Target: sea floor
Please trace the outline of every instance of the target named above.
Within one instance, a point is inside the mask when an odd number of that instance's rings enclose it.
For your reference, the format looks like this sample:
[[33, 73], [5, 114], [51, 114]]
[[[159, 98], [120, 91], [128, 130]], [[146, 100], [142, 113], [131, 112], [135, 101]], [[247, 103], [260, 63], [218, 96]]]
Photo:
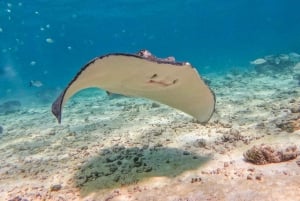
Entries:
[[117, 201], [133, 200], [194, 201], [200, 200], [221, 201], [300, 200], [300, 159], [262, 165], [256, 165], [244, 160], [243, 153], [254, 145], [290, 146], [295, 144], [300, 150], [300, 90], [299, 83], [290, 72], [270, 76], [251, 72], [237, 72], [224, 75], [207, 75], [217, 99], [216, 111], [211, 120], [205, 125], [201, 125], [184, 113], [151, 101], [129, 97], [109, 97], [100, 91], [83, 92], [69, 101], [64, 108], [62, 124], [58, 124], [50, 111], [50, 104], [23, 106], [19, 112], [0, 114], [0, 122], [4, 130], [0, 137], [0, 200], [55, 200], [59, 201], [80, 200], [90, 201], [94, 200]]

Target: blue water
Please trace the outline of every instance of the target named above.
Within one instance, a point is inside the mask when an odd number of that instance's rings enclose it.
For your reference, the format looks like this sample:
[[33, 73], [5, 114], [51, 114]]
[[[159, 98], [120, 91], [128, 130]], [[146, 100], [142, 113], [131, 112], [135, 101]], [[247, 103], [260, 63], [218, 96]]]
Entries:
[[215, 0], [160, 0], [111, 0], [107, 1], [91, 0], [86, 1], [78, 0], [34, 0], [30, 1], [0, 0], [0, 98], [19, 98], [41, 89], [29, 88], [29, 80], [40, 80], [43, 84], [42, 89], [52, 90], [65, 87], [82, 65], [94, 57], [113, 52], [125, 52], [134, 53], [141, 49], [147, 49], [159, 57], [173, 56], [180, 61], [188, 61], [202, 73], [215, 72], [223, 72], [234, 67], [249, 68], [249, 61], [265, 55], [272, 54], [295, 52], [300, 52], [300, 16], [299, 12], [300, 0], [237, 0], [233, 1]]

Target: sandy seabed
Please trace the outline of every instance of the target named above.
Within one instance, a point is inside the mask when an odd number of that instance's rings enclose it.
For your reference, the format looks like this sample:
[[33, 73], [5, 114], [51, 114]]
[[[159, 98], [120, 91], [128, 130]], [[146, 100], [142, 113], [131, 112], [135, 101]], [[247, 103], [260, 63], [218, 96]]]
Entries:
[[211, 120], [205, 125], [199, 124], [189, 116], [177, 110], [146, 100], [128, 97], [109, 97], [98, 91], [84, 92], [70, 100], [64, 108], [62, 124], [58, 124], [50, 112], [50, 104], [32, 107], [24, 107], [18, 112], [0, 116], [0, 122], [4, 129], [0, 139], [0, 200], [55, 200], [59, 201], [80, 200], [90, 201], [95, 200], [115, 201], [132, 200], [196, 201], [201, 200], [255, 201], [300, 200], [300, 158], [279, 163], [256, 165], [244, 160], [243, 153], [254, 145], [262, 144], [284, 146], [295, 145], [300, 149], [300, 86], [291, 73], [269, 76], [242, 72], [223, 75], [211, 75], [207, 76], [211, 81], [211, 86], [217, 97], [216, 110]]

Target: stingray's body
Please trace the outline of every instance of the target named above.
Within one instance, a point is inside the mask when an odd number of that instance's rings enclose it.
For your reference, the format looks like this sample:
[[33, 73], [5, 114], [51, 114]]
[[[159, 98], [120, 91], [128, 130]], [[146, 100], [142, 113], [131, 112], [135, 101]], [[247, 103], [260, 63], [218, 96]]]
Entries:
[[117, 53], [101, 56], [94, 59], [84, 66], [52, 105], [52, 112], [61, 123], [61, 118], [62, 108], [69, 98], [82, 89], [93, 87], [97, 87], [112, 93], [120, 94], [129, 96], [144, 97], [170, 106], [191, 115], [201, 122], [207, 122], [213, 114], [215, 103], [215, 98], [213, 93], [200, 77], [195, 68], [186, 62], [176, 62], [172, 56], [165, 59], [160, 59], [153, 56], [147, 51], [142, 51], [137, 54], [131, 54]]

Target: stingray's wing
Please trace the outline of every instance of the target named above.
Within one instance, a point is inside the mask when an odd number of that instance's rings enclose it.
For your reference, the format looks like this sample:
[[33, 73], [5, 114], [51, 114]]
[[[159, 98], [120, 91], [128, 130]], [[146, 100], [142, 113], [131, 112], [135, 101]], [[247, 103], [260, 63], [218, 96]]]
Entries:
[[93, 87], [98, 87], [113, 93], [146, 98], [165, 104], [191, 115], [201, 122], [207, 122], [212, 115], [215, 105], [215, 98], [213, 93], [200, 77], [195, 69], [188, 63], [173, 62], [156, 59], [150, 59], [140, 56], [132, 54], [119, 54], [109, 54], [95, 59], [86, 64], [70, 83], [66, 89], [61, 94], [52, 105], [52, 112], [61, 123], [61, 119], [62, 107], [72, 95], [83, 89]]

